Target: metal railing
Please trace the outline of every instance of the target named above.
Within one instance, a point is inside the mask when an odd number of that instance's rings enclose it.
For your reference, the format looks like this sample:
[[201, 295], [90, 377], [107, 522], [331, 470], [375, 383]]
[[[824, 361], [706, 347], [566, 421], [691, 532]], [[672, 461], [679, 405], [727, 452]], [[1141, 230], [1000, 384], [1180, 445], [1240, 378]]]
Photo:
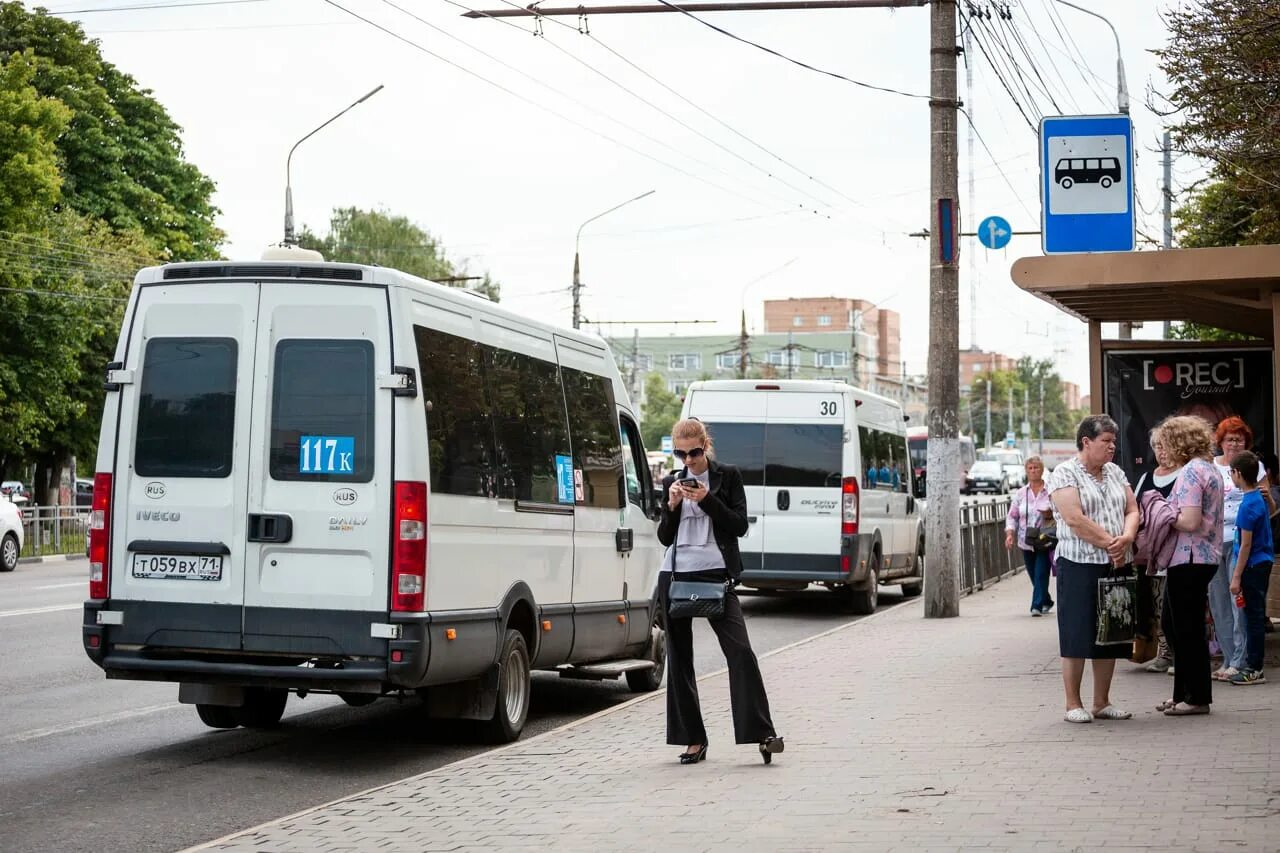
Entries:
[[60, 555], [85, 555], [89, 517], [88, 507], [52, 506], [33, 506], [21, 505], [20, 510], [23, 518], [24, 540], [20, 558]]
[[983, 589], [985, 585], [1024, 568], [1021, 551], [1016, 548], [1007, 551], [1004, 546], [1004, 528], [1011, 500], [1007, 497], [988, 502], [962, 504], [960, 511], [961, 557], [961, 589], [966, 594]]

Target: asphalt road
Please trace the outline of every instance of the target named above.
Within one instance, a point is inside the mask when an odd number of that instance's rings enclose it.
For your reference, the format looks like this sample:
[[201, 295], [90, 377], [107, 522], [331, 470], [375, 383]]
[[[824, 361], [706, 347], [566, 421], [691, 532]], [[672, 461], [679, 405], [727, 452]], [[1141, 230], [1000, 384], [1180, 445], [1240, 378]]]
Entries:
[[[80, 649], [81, 603], [86, 591], [86, 561], [79, 559], [63, 563], [21, 565], [14, 573], [0, 575], [0, 813], [0, 845], [7, 853], [95, 851], [172, 851], [367, 788], [433, 769], [488, 748], [471, 742], [468, 725], [427, 723], [416, 700], [381, 700], [365, 708], [351, 709], [332, 696], [291, 697], [281, 728], [267, 732], [242, 730], [216, 731], [203, 726], [192, 707], [177, 704], [177, 685], [106, 680]], [[800, 640], [851, 620], [832, 593], [816, 589], [777, 597], [742, 596], [754, 647], [759, 654]], [[624, 683], [575, 681], [538, 673], [526, 738], [633, 697]], [[723, 660], [710, 628], [700, 624], [695, 630], [697, 667], [703, 673], [722, 668]], [[882, 608], [902, 600], [895, 586], [881, 590]], [[662, 731], [653, 732], [654, 750], [669, 751]]]

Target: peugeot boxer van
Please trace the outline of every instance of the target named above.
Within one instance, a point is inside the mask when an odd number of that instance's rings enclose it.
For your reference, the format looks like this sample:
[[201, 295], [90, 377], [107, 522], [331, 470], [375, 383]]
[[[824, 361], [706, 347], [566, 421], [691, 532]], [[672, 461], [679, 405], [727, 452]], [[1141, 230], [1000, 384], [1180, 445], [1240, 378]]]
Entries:
[[210, 263], [149, 267], [137, 275], [106, 382], [107, 397], [92, 495], [89, 599], [84, 607], [83, 648], [110, 678], [178, 682], [180, 695], [210, 727], [269, 726], [278, 722], [290, 693], [334, 692], [353, 706], [412, 690], [424, 695], [427, 715], [478, 719], [497, 741], [518, 738], [528, 711], [531, 669], [589, 678], [625, 676], [634, 690], [654, 690], [663, 677], [663, 637], [653, 598], [660, 559], [650, 473], [633, 410], [609, 349], [600, 338], [531, 321], [473, 294], [436, 285], [390, 269], [331, 263]]
[[690, 385], [683, 404], [683, 417], [695, 417], [706, 423], [714, 443], [716, 459], [740, 467], [748, 499], [749, 533], [739, 542], [744, 566], [742, 584], [764, 590], [800, 589], [819, 582], [842, 596], [853, 613], [871, 613], [876, 607], [879, 584], [901, 584], [904, 596], [919, 595], [923, 587], [924, 534], [921, 516], [911, 486], [912, 468], [907, 446], [904, 414], [896, 402], [837, 381], [700, 381]]

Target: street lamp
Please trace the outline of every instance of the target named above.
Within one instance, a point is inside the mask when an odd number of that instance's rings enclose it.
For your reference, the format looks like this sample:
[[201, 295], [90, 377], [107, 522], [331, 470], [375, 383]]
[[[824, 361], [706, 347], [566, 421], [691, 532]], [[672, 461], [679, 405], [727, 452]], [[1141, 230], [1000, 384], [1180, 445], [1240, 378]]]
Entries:
[[1125, 115], [1129, 115], [1129, 96], [1120, 42], [1116, 29], [1105, 16], [1066, 0], [1056, 0], [1056, 2], [1097, 18], [1103, 21], [1111, 30], [1116, 42], [1117, 54], [1117, 104], [1118, 112]]
[[639, 195], [612, 207], [584, 221], [577, 230], [575, 238], [575, 253], [573, 271], [572, 294], [572, 325], [574, 329], [579, 329], [581, 320], [580, 303], [580, 295], [581, 289], [579, 248], [581, 233], [587, 225], [629, 204], [653, 194], [657, 191], [652, 189]]
[[284, 231], [284, 245], [293, 245], [297, 243], [294, 231], [293, 208], [291, 190], [291, 159], [298, 146], [353, 108], [371, 97], [383, 89], [383, 84], [379, 85], [308, 133], [296, 142], [290, 150], [286, 162], [286, 185]]
[[[740, 305], [741, 327], [739, 342], [739, 363], [738, 378], [745, 378], [746, 374], [748, 354], [748, 343], [749, 339], [747, 330], [745, 310], [745, 297], [748, 290], [757, 283], [780, 272], [799, 260], [798, 256], [790, 259], [781, 265], [758, 276], [750, 281], [742, 287], [740, 295]], [[788, 351], [788, 361], [791, 357], [791, 351]]]

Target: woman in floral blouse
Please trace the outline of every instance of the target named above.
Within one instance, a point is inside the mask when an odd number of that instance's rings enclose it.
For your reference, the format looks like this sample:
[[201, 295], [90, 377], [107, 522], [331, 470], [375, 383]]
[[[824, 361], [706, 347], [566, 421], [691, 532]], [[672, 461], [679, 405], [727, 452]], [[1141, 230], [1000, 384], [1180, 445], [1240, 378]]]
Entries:
[[1175, 526], [1179, 532], [1167, 574], [1163, 624], [1176, 661], [1173, 696], [1156, 707], [1168, 716], [1209, 714], [1212, 697], [1208, 644], [1204, 633], [1209, 584], [1218, 568], [1223, 546], [1223, 482], [1212, 460], [1213, 435], [1207, 422], [1193, 415], [1167, 418], [1158, 428], [1164, 450], [1174, 465], [1183, 465], [1168, 500], [1179, 511]]
[[[1048, 484], [1058, 530], [1056, 561], [1058, 576], [1058, 629], [1068, 723], [1090, 723], [1096, 720], [1128, 720], [1133, 714], [1112, 706], [1109, 692], [1117, 658], [1129, 657], [1129, 644], [1097, 644], [1098, 581], [1129, 561], [1139, 522], [1138, 506], [1121, 468], [1112, 462], [1119, 426], [1107, 415], [1092, 415], [1082, 420], [1077, 431], [1077, 456], [1055, 467]], [[1081, 686], [1086, 659], [1092, 661], [1094, 699], [1092, 712], [1082, 707]]]
[[1049, 591], [1050, 565], [1050, 551], [1046, 549], [1037, 550], [1027, 539], [1027, 527], [1040, 527], [1042, 513], [1051, 511], [1052, 507], [1044, 480], [1044, 464], [1039, 456], [1030, 456], [1025, 463], [1027, 484], [1015, 492], [1012, 498], [1006, 521], [1005, 548], [1010, 551], [1016, 544], [1022, 552], [1028, 576], [1033, 585], [1030, 613], [1033, 617], [1045, 616], [1052, 610], [1054, 603]]

